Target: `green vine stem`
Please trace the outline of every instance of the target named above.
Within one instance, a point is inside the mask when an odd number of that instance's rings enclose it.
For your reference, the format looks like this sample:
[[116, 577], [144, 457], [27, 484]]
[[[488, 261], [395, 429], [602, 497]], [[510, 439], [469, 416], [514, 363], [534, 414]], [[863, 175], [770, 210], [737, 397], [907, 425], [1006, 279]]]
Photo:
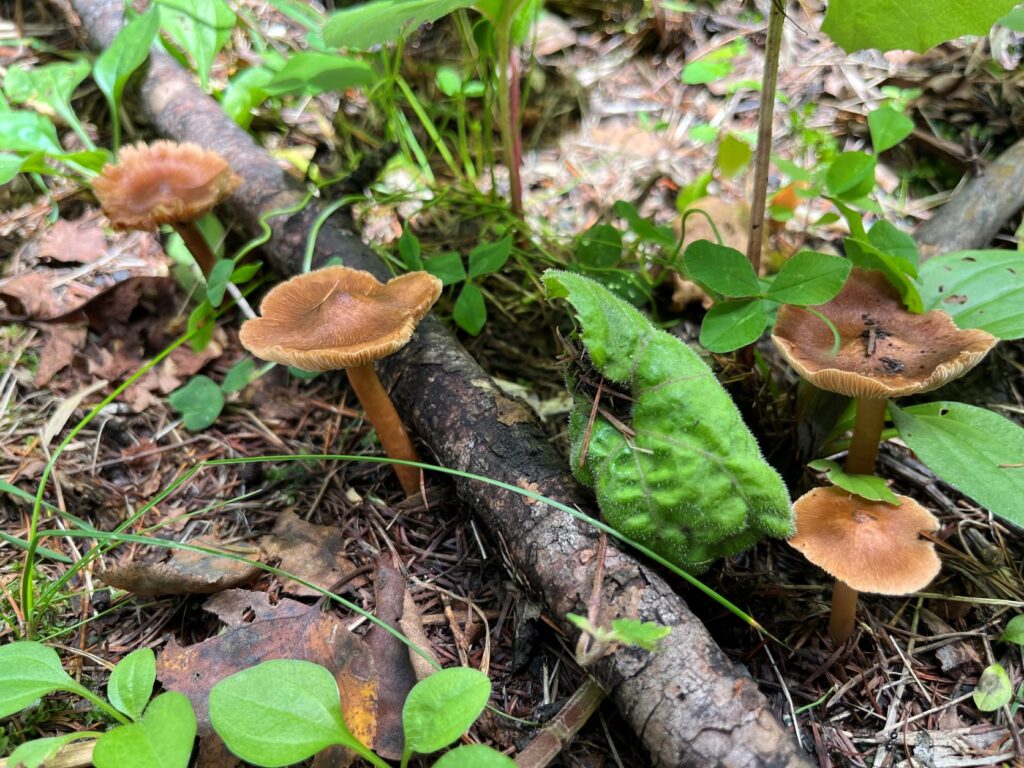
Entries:
[[759, 111], [753, 198], [751, 208], [747, 255], [755, 273], [759, 275], [762, 247], [762, 232], [764, 225], [769, 167], [771, 155], [774, 111], [782, 33], [785, 19], [785, 11], [781, 0], [771, 0], [768, 25], [767, 41]]

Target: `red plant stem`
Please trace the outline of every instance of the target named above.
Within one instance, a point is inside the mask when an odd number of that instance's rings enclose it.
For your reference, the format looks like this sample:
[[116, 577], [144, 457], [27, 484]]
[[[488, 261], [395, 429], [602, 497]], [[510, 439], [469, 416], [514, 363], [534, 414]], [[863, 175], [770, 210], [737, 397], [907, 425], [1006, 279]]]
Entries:
[[[366, 416], [376, 431], [386, 454], [389, 458], [412, 461], [419, 461], [419, 456], [395, 408], [381, 382], [372, 363], [347, 369], [349, 380], [356, 395], [365, 410]], [[420, 491], [420, 470], [416, 467], [394, 464], [393, 468], [405, 493], [410, 497]]]
[[523, 195], [521, 173], [523, 153], [522, 144], [522, 132], [520, 122], [521, 96], [521, 85], [518, 49], [514, 45], [509, 48], [509, 67], [510, 71], [509, 94], [509, 104], [510, 122], [508, 129], [511, 140], [512, 156], [510, 170], [510, 181], [513, 209], [515, 213], [521, 215], [523, 211]]
[[173, 228], [182, 239], [187, 248], [199, 266], [204, 276], [208, 279], [216, 261], [216, 257], [196, 223], [192, 221], [172, 224]]
[[879, 399], [857, 398], [855, 424], [847, 458], [845, 464], [845, 472], [853, 474], [874, 474], [875, 462], [884, 425], [888, 399]]
[[762, 231], [764, 226], [769, 167], [771, 154], [774, 111], [782, 33], [785, 19], [785, 11], [781, 0], [772, 0], [770, 4], [766, 50], [759, 110], [753, 197], [748, 235], [747, 257], [755, 272], [759, 275], [762, 247]]
[[829, 635], [835, 643], [840, 644], [846, 641], [852, 633], [855, 622], [856, 607], [859, 593], [844, 582], [837, 580], [834, 587], [829, 624]]

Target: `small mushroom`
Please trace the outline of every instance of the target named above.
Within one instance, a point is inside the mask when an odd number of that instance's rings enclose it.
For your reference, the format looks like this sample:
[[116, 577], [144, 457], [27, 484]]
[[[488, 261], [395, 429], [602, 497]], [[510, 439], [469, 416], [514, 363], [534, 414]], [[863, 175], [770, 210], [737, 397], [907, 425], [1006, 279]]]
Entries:
[[155, 230], [159, 225], [170, 224], [181, 237], [203, 272], [208, 278], [217, 258], [194, 222], [232, 194], [243, 180], [233, 173], [227, 161], [217, 153], [203, 149], [195, 144], [160, 140], [150, 144], [140, 143], [122, 148], [116, 164], [107, 164], [93, 182], [93, 189], [105, 214], [116, 230]]
[[918, 315], [905, 310], [898, 292], [880, 272], [855, 268], [843, 289], [833, 300], [814, 309], [834, 323], [839, 335], [839, 352], [835, 352], [832, 330], [809, 310], [790, 305], [781, 306], [771, 340], [800, 376], [817, 387], [856, 398], [856, 421], [845, 469], [849, 473], [872, 474], [889, 398], [931, 391], [959, 377], [976, 365], [998, 341], [984, 330], [960, 330], [949, 315], [939, 309]]
[[[427, 272], [412, 272], [381, 283], [370, 273], [341, 266], [333, 266], [300, 275], [276, 286], [266, 295], [260, 307], [261, 317], [245, 322], [240, 331], [241, 342], [251, 353], [262, 359], [316, 372], [346, 369], [352, 386], [389, 457], [394, 459], [419, 461], [417, 453], [374, 369], [374, 361], [398, 350], [409, 341], [416, 326], [440, 295], [442, 282]], [[411, 495], [419, 491], [419, 469], [404, 465], [393, 465], [406, 494]]]
[[898, 496], [900, 505], [869, 501], [836, 487], [814, 489], [797, 500], [793, 507], [796, 520], [796, 534], [788, 543], [803, 553], [806, 558], [836, 578], [829, 625], [830, 636], [837, 644], [844, 641], [852, 634], [858, 592], [892, 595], [904, 595], [923, 589], [939, 572], [941, 564], [932, 543], [920, 537], [922, 531], [932, 532], [938, 529], [938, 520], [917, 502], [907, 496]]

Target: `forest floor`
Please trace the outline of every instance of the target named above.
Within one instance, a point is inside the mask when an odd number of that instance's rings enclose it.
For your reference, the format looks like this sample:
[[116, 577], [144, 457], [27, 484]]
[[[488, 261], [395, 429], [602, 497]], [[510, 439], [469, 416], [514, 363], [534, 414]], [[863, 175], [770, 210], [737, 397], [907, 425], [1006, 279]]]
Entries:
[[[468, 663], [491, 676], [498, 710], [539, 722], [551, 717], [582, 680], [571, 645], [512, 579], [496, 543], [437, 477], [428, 479], [425, 497], [405, 499], [386, 466], [354, 461], [221, 465], [204, 468], [179, 487], [174, 483], [200, 461], [285, 454], [374, 454], [378, 447], [340, 373], [301, 380], [279, 367], [233, 395], [212, 427], [188, 432], [167, 396], [197, 373], [221, 379], [242, 357], [238, 316], [228, 313], [202, 353], [183, 347], [127, 389], [65, 447], [53, 472], [49, 502], [107, 532], [132, 519], [129, 532], [230, 546], [329, 587], [344, 578], [344, 596], [371, 612], [379, 599], [368, 576], [382, 552], [406, 572], [420, 632], [443, 665]], [[760, 621], [776, 643], [669, 576], [730, 657], [746, 665], [781, 719], [820, 766], [998, 765], [1024, 759], [1020, 706], [986, 714], [971, 699], [982, 669], [999, 660], [1018, 686], [1024, 685], [1021, 651], [996, 642], [1008, 620], [1024, 611], [1024, 537], [938, 480], [895, 440], [882, 450], [880, 471], [897, 490], [923, 499], [940, 520], [941, 575], [923, 594], [863, 598], [853, 639], [838, 648], [826, 636], [830, 580], [783, 542], [767, 542], [716, 566], [701, 578]], [[677, 224], [676, 195], [716, 165], [717, 136], [755, 131], [764, 37], [764, 20], [730, 0], [715, 9], [651, 16], [570, 2], [550, 4], [527, 69], [524, 184], [526, 223], [545, 241], [551, 261], [572, 259], [568, 243], [625, 199], [658, 223]], [[165, 252], [165, 237], [110, 232], [88, 189], [69, 181], [41, 190], [14, 184], [1, 191], [0, 240], [0, 480], [32, 495], [60, 438], [91, 406], [181, 333], [190, 309], [179, 256]], [[801, 0], [785, 29], [775, 154], [803, 166], [830, 148], [857, 149], [867, 142], [866, 113], [890, 99], [906, 97], [917, 128], [908, 140], [883, 156], [878, 169], [881, 209], [911, 230], [947, 200], [961, 177], [975, 172], [1024, 132], [1020, 35], [943, 45], [926, 54], [845, 54], [820, 34], [821, 2]], [[167, 655], [217, 635], [222, 623], [204, 606], [209, 595], [171, 595], [141, 579], [205, 579], [126, 566], [163, 558], [134, 543], [105, 549], [50, 602], [39, 634], [78, 659], [83, 680], [103, 681], [103, 664], [145, 646]], [[483, 283], [491, 315], [478, 337], [463, 336], [468, 349], [508, 392], [526, 398], [564, 450], [567, 411], [558, 333], [570, 327], [561, 309], [543, 301], [535, 267], [520, 262]], [[366, 240], [392, 252], [404, 225], [414, 229], [426, 249], [469, 250], [478, 236], [470, 195], [434, 192], [401, 166], [392, 164], [353, 212]], [[303, 164], [328, 149], [346, 164], [379, 144], [380, 114], [360, 93], [318, 95], [272, 114], [258, 112], [251, 130], [285, 163]], [[560, 758], [562, 766], [647, 765], [642, 749], [608, 704]], [[1019, 344], [1003, 344], [966, 385], [973, 402], [1024, 421], [1024, 355]], [[792, 408], [792, 379], [750, 405], [767, 458], [784, 467], [794, 497], [815, 482], [794, 463], [793, 426], [778, 416]], [[39, 65], [81, 45], [55, 2], [29, 6], [26, 33], [41, 43], [29, 48], [0, 43], [2, 67]], [[809, 227], [830, 210], [826, 200], [808, 200], [772, 231], [768, 252], [787, 254], [805, 245], [825, 251], [842, 236], [842, 222]], [[434, 63], [461, 57], [452, 30], [441, 23], [406, 45], [408, 80], [430, 101]], [[709, 204], [728, 241], [743, 247], [749, 173], [712, 180]], [[4, 725], [8, 743], [86, 726], [70, 700]], [[0, 542], [1, 642], [19, 632], [18, 587], [23, 551]], [[488, 712], [471, 735], [515, 756], [533, 730]], [[661, 290], [657, 315], [684, 338], [696, 338], [701, 303]], [[250, 20], [281, 46], [297, 45], [298, 31], [268, 3], [240, 0]], [[687, 61], [728, 49], [729, 73], [707, 85], [685, 85], [680, 76]], [[315, 594], [270, 572], [242, 581], [271, 600], [311, 601]], [[211, 73], [216, 88], [255, 54], [239, 29]], [[2, 531], [24, 537], [32, 505], [6, 493], [0, 500]], [[106, 109], [98, 90], [85, 91], [74, 103], [88, 129], [102, 139]], [[97, 317], [85, 325], [7, 322], [23, 312], [54, 318], [88, 302]], [[70, 537], [48, 544], [76, 562], [90, 544]], [[55, 584], [68, 564], [44, 558], [40, 577]], [[240, 608], [257, 598], [236, 591], [213, 598]], [[269, 645], [291, 642], [285, 625], [267, 628]], [[366, 620], [340, 610], [345, 627], [362, 633]], [[1018, 218], [991, 247], [1012, 247]], [[130, 138], [149, 137], [128, 111]], [[714, 361], [729, 380], [729, 361]], [[450, 318], [451, 296], [438, 309]]]

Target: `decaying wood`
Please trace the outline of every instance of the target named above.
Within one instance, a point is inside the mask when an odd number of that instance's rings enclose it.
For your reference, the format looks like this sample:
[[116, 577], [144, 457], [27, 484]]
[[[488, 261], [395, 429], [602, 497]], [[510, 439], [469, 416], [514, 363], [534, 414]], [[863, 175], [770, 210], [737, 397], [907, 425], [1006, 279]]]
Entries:
[[1024, 206], [1024, 197], [1020, 194], [1024, 186], [1024, 140], [1020, 140], [991, 163], [978, 175], [966, 183], [934, 217], [920, 226], [915, 235], [924, 259], [945, 253], [986, 247], [1004, 224]]
[[[656, 766], [796, 767], [808, 765], [789, 734], [772, 715], [765, 699], [744, 669], [728, 660], [681, 599], [661, 576], [609, 543], [602, 589], [603, 619], [629, 615], [672, 627], [657, 654], [625, 649], [599, 662], [593, 671], [629, 723], [644, 742]], [[392, 386], [395, 401], [440, 465], [491, 477], [519, 487], [529, 488], [592, 513], [596, 511], [542, 433], [529, 408], [504, 396], [458, 342], [434, 319], [428, 318], [409, 345], [381, 366], [382, 377]], [[458, 496], [487, 524], [518, 574], [537, 592], [568, 633], [576, 633], [563, 619], [567, 612], [586, 613], [599, 539], [592, 528], [537, 502], [483, 483], [456, 480]], [[155, 52], [140, 86], [140, 106], [161, 136], [196, 142], [225, 155], [245, 181], [228, 205], [236, 226], [249, 235], [256, 233], [260, 215], [293, 205], [302, 198], [302, 190], [282, 172], [278, 165], [220, 110], [169, 57]], [[284, 275], [299, 270], [310, 226], [324, 209], [315, 201], [300, 212], [273, 220], [273, 237], [263, 251], [273, 267]], [[346, 225], [343, 216], [333, 216], [319, 232], [314, 264], [339, 254], [348, 265], [386, 276], [385, 267]], [[109, 44], [122, 24], [123, 0], [73, 0], [89, 43], [98, 49]]]

